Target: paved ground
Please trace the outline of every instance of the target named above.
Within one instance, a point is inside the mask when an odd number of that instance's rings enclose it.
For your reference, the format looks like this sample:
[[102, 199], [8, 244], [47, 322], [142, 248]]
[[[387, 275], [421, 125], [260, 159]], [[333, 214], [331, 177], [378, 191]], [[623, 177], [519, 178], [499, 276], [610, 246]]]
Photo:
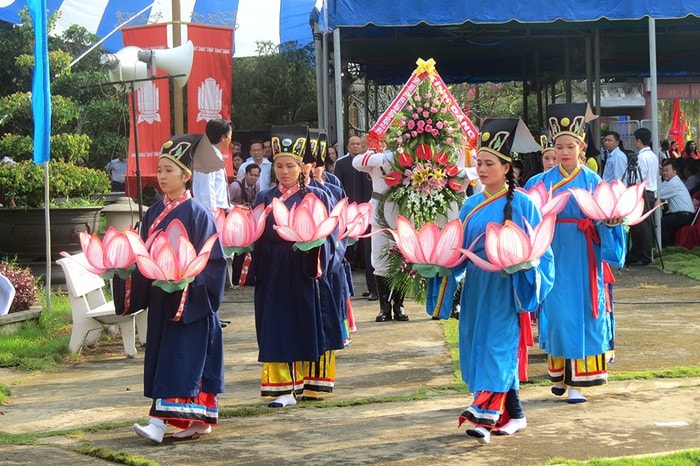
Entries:
[[[166, 465], [285, 464], [469, 464], [478, 465], [541, 464], [555, 458], [583, 459], [654, 453], [700, 447], [700, 378], [667, 379], [616, 382], [587, 392], [589, 403], [571, 406], [550, 394], [547, 386], [526, 385], [521, 392], [530, 427], [511, 437], [495, 437], [489, 446], [478, 445], [457, 428], [457, 418], [470, 399], [444, 388], [453, 382], [451, 361], [443, 338], [443, 325], [429, 319], [418, 305], [409, 305], [410, 322], [375, 323], [376, 304], [360, 298], [353, 301], [359, 328], [349, 349], [338, 353], [337, 388], [332, 400], [356, 400], [393, 395], [411, 395], [423, 390], [434, 396], [426, 399], [323, 408], [324, 403], [301, 403], [296, 407], [254, 416], [223, 419], [212, 434], [196, 440], [176, 441], [169, 435], [160, 446], [137, 437], [128, 425], [146, 417], [150, 402], [141, 395], [142, 354], [132, 361], [121, 356], [119, 341], [86, 351], [84, 361], [53, 373], [29, 374], [0, 369], [0, 380], [13, 390], [7, 405], [0, 407], [0, 431], [16, 433], [46, 433], [43, 445], [0, 447], [0, 464], [100, 464], [108, 462], [70, 450], [75, 447], [100, 448], [126, 453]], [[615, 293], [618, 328], [618, 351], [612, 372], [668, 368], [680, 365], [700, 365], [700, 283], [647, 268], [619, 272]], [[227, 391], [219, 399], [223, 408], [264, 405], [258, 395], [260, 366], [256, 361], [251, 288], [227, 291], [221, 314], [234, 322], [225, 330]], [[51, 431], [122, 422], [125, 426], [67, 436], [51, 435]], [[530, 356], [530, 378], [542, 379], [546, 371], [544, 354], [535, 349]]]

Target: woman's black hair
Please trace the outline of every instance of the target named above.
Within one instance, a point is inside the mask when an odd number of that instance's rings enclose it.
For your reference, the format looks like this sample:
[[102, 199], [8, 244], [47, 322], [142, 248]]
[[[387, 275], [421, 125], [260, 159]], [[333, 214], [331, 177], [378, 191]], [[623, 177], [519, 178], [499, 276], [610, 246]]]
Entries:
[[[516, 184], [513, 171], [513, 166], [510, 162], [508, 171], [506, 173], [506, 180], [508, 185], [508, 189], [506, 197], [506, 204], [503, 211], [504, 215], [504, 220], [512, 220], [512, 207], [511, 202], [514, 196], [515, 186]], [[508, 162], [503, 161], [504, 163], [508, 163]]]
[[299, 190], [302, 195], [305, 195], [307, 192], [306, 181], [306, 177], [304, 173], [303, 166], [302, 167], [300, 162], [300, 168], [301, 168], [298, 181], [299, 186]]

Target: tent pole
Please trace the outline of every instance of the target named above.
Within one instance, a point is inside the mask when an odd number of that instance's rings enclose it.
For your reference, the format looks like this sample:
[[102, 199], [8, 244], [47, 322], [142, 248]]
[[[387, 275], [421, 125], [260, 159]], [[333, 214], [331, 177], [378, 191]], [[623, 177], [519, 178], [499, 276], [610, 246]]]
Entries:
[[[658, 100], [657, 77], [656, 37], [655, 19], [650, 16], [648, 28], [649, 40], [650, 80], [651, 102], [651, 116], [652, 150], [657, 148], [653, 145], [658, 143], [659, 139], [658, 116]], [[661, 219], [660, 208], [653, 213], [654, 219], [654, 227], [656, 230], [655, 238], [657, 243], [656, 245], [661, 258], [661, 246], [660, 242], [661, 234]], [[660, 176], [657, 171], [657, 186], [661, 181]], [[661, 264], [663, 270], [663, 261]]]
[[322, 97], [323, 127], [328, 130], [330, 135], [330, 109], [329, 92], [329, 57], [328, 34], [324, 32], [322, 38], [322, 79], [321, 83], [322, 89]]
[[322, 56], [324, 52], [322, 46], [321, 33], [319, 32], [318, 23], [314, 21], [313, 26], [313, 33], [315, 52], [316, 83], [317, 105], [317, 124], [319, 128], [328, 129], [324, 124], [323, 117], [323, 96], [322, 85], [323, 87], [322, 78], [323, 74], [322, 61]]
[[340, 44], [340, 30], [336, 27], [333, 31], [333, 52], [335, 98], [337, 134], [337, 139], [338, 149], [344, 151], [345, 149], [343, 129], [343, 107], [342, 84], [342, 70]]
[[593, 82], [592, 49], [591, 38], [592, 37], [588, 36], [584, 38], [585, 44], [585, 49], [586, 71], [586, 81], [587, 85], [586, 90], [586, 101], [590, 103], [593, 99]]
[[50, 223], [50, 194], [49, 190], [50, 186], [49, 179], [49, 162], [45, 161], [43, 164], [44, 168], [44, 205], [46, 243], [46, 274], [45, 283], [46, 287], [45, 291], [46, 297], [46, 311], [51, 312], [51, 291], [52, 287], [51, 272], [52, 265]]
[[572, 98], [571, 70], [571, 60], [570, 41], [567, 37], [564, 44], [565, 48], [564, 56], [565, 78], [565, 102], [571, 102]]
[[[600, 30], [596, 29], [594, 33], [594, 46], [593, 50], [594, 64], [594, 92], [595, 114], [601, 116], [601, 73], [600, 50]], [[600, 124], [593, 125], [593, 140], [598, 147], [601, 141], [600, 136]]]
[[[184, 134], [184, 87], [172, 85], [173, 99], [174, 135]], [[172, 0], [172, 34], [173, 48], [182, 45], [182, 29], [180, 0]]]

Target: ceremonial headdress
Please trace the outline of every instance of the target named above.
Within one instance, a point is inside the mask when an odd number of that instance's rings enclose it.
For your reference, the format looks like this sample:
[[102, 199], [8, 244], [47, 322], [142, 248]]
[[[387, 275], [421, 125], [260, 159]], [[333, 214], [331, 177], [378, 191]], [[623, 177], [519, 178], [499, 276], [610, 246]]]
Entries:
[[272, 126], [271, 131], [271, 142], [273, 161], [279, 157], [291, 157], [303, 163], [312, 163], [313, 161], [309, 162], [310, 152], [308, 141], [308, 128], [303, 126]]
[[598, 117], [593, 113], [588, 103], [563, 103], [561, 104], [551, 104], [547, 106], [547, 119], [552, 140], [556, 140], [557, 137], [563, 135], [569, 135], [574, 137], [580, 141], [584, 141], [587, 127], [586, 123]]
[[515, 152], [526, 153], [540, 151], [540, 146], [535, 140], [522, 120], [518, 119], [488, 119], [482, 124], [479, 142], [479, 151], [485, 151], [494, 155], [507, 162], [512, 162], [511, 153]]
[[[176, 163], [181, 168], [191, 174], [193, 169], [193, 163], [195, 156], [195, 152], [198, 147], [200, 142], [205, 135], [203, 134], [186, 134], [184, 135], [176, 135], [172, 136], [163, 144], [160, 157], [169, 159]], [[207, 144], [201, 144], [201, 146], [208, 146], [212, 152], [214, 152], [207, 140]]]
[[325, 166], [325, 162], [327, 154], [327, 134], [325, 130], [313, 128], [314, 129], [309, 129], [309, 144], [312, 156], [317, 166]]

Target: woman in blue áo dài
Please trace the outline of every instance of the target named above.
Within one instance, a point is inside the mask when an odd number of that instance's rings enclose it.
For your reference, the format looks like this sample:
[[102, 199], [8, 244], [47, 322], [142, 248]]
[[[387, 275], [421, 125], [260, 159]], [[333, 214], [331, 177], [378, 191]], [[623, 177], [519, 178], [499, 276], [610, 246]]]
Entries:
[[[485, 272], [469, 260], [452, 269], [448, 277], [430, 281], [427, 298], [428, 314], [449, 318], [457, 282], [466, 274], [460, 302], [461, 310], [459, 321], [459, 349], [462, 377], [474, 395], [474, 402], [460, 415], [460, 425], [466, 420], [475, 425], [466, 434], [484, 444], [489, 443], [491, 432], [509, 436], [528, 425], [519, 397], [518, 350], [521, 333], [520, 313], [533, 312], [552, 286], [554, 269], [552, 254], [549, 250], [540, 259], [538, 264], [526, 263], [505, 272]], [[503, 223], [509, 219], [525, 230], [525, 221], [534, 227], [541, 221], [537, 206], [523, 193], [515, 190], [511, 161], [511, 151], [533, 152], [539, 147], [520, 119], [490, 119], [485, 122], [481, 129], [480, 147], [477, 155], [477, 172], [485, 190], [467, 199], [459, 214], [464, 226], [463, 248], [467, 248], [486, 231], [487, 225], [492, 222]], [[483, 235], [471, 250], [487, 261]]]
[[[612, 333], [612, 324], [609, 310], [610, 300], [606, 299], [603, 261], [618, 269], [625, 263], [626, 235], [621, 219], [611, 219], [597, 223], [586, 217], [579, 207], [575, 197], [571, 196], [557, 218], [552, 248], [556, 261], [556, 281], [542, 308], [547, 328], [540, 331], [540, 345], [547, 352], [549, 377], [554, 383], [550, 391], [560, 397], [568, 391], [568, 403], [579, 403], [587, 401], [579, 388], [605, 384], [607, 380], [607, 364], [605, 352], [609, 350]], [[576, 187], [594, 191], [601, 180], [597, 174], [579, 162], [579, 154], [584, 148], [586, 122], [595, 117], [586, 103], [570, 104], [552, 104], [547, 107], [548, 120], [558, 165], [542, 175], [541, 180], [554, 195]]]

